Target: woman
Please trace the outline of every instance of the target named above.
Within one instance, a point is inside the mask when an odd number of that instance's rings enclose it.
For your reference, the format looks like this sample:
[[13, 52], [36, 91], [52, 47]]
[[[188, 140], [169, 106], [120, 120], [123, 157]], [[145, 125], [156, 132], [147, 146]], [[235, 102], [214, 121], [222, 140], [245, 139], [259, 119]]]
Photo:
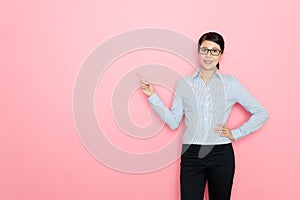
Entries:
[[[210, 200], [225, 200], [230, 199], [235, 167], [235, 162], [234, 153], [231, 142], [239, 139], [259, 129], [265, 122], [268, 118], [268, 114], [264, 107], [256, 100], [234, 76], [224, 75], [219, 72], [219, 62], [224, 51], [224, 41], [222, 36], [215, 32], [208, 32], [201, 36], [198, 43], [198, 47], [200, 66], [192, 76], [187, 76], [180, 79], [177, 84], [171, 110], [166, 107], [156, 93], [153, 84], [149, 83], [141, 83], [141, 89], [148, 97], [150, 104], [164, 122], [168, 124], [171, 129], [177, 129], [184, 114], [185, 116], [186, 129], [182, 138], [182, 150], [180, 171], [181, 200], [198, 200], [203, 199], [205, 185], [207, 180]], [[251, 113], [251, 117], [242, 125], [232, 131], [226, 124], [226, 122], [232, 107], [235, 103], [239, 103], [247, 110]]]

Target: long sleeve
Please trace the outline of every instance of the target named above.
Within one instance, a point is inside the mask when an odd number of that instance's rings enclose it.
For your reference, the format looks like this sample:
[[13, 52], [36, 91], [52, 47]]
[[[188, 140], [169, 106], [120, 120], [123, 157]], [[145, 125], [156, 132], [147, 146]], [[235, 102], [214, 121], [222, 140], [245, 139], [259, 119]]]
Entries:
[[156, 93], [149, 97], [148, 100], [151, 106], [156, 112], [159, 116], [163, 122], [167, 123], [167, 124], [172, 130], [176, 129], [179, 125], [183, 115], [184, 114], [183, 103], [181, 88], [181, 81], [179, 80], [177, 84], [174, 96], [172, 103], [172, 107], [171, 110], [166, 106], [165, 105]]
[[233, 134], [235, 140], [237, 140], [255, 131], [261, 127], [267, 120], [269, 117], [267, 110], [255, 99], [239, 81], [235, 78], [234, 78], [232, 83], [232, 87], [230, 88], [234, 93], [234, 95], [235, 101], [242, 105], [245, 109], [251, 113], [251, 117], [242, 125], [236, 129], [232, 130], [232, 134]]

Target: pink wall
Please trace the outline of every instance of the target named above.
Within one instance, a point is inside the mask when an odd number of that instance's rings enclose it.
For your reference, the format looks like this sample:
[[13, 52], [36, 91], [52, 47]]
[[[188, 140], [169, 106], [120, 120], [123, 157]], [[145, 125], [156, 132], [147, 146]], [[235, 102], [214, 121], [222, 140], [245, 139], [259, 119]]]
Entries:
[[[269, 199], [280, 200], [284, 199], [293, 200], [300, 199], [299, 184], [299, 146], [298, 113], [300, 113], [299, 99], [298, 74], [299, 70], [297, 57], [299, 53], [300, 39], [298, 0], [276, 1], [215, 1], [191, 1], [185, 2], [165, 1], [94, 1], [18, 1], [2, 1], [0, 7], [0, 55], [0, 81], [1, 109], [0, 142], [0, 199], [7, 200], [22, 199], [26, 200], [53, 199], [117, 199], [170, 200], [179, 199], [179, 161], [171, 163], [165, 168], [152, 172], [139, 174], [127, 173], [109, 167], [97, 160], [85, 147], [79, 137], [73, 115], [72, 102], [74, 86], [82, 64], [96, 47], [113, 36], [138, 28], [153, 27], [175, 31], [197, 41], [200, 35], [207, 31], [213, 30], [222, 33], [226, 41], [226, 51], [221, 63], [221, 71], [226, 74], [233, 74], [259, 99], [269, 112], [270, 118], [264, 127], [254, 134], [234, 143], [236, 158], [236, 170], [232, 200]], [[149, 63], [159, 63], [172, 68], [182, 75], [188, 75], [193, 71], [187, 62], [175, 55], [160, 51], [145, 50], [131, 53], [121, 57], [110, 66], [99, 82], [95, 97], [95, 104], [97, 119], [112, 144], [126, 151], [143, 153], [157, 150], [172, 141], [176, 132], [164, 127], [156, 137], [144, 139], [134, 138], [124, 134], [116, 125], [111, 112], [110, 103], [104, 94], [111, 95], [117, 81], [127, 72], [141, 65]], [[135, 91], [128, 106], [131, 118], [137, 124], [141, 126], [151, 123], [148, 113], [149, 107], [145, 98], [140, 91]], [[228, 122], [231, 127], [235, 127], [244, 121], [248, 115], [237, 105]], [[168, 105], [171, 101], [171, 92], [160, 86], [158, 92]]]

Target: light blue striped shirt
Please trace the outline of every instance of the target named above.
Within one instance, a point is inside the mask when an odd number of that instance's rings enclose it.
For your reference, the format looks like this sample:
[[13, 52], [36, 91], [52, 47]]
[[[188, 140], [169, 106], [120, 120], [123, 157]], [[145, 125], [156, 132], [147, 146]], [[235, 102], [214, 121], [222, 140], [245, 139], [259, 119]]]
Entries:
[[223, 75], [217, 70], [207, 86], [199, 75], [200, 68], [197, 68], [195, 72], [192, 76], [187, 76], [183, 77], [178, 81], [175, 92], [171, 110], [167, 107], [164, 104], [156, 93], [149, 97], [148, 100], [151, 106], [165, 123], [173, 130], [178, 127], [182, 119], [183, 115], [185, 115], [185, 119], [186, 129], [181, 140], [183, 144], [209, 144], [209, 145], [230, 143], [232, 141], [228, 138], [219, 136], [214, 130], [217, 126], [217, 124], [222, 124], [226, 122], [231, 111], [233, 105], [237, 103], [241, 104], [245, 109], [251, 113], [251, 117], [241, 126], [231, 131], [235, 140], [237, 140], [257, 130], [265, 123], [268, 118], [268, 114], [266, 110], [245, 88], [234, 76], [227, 75]]

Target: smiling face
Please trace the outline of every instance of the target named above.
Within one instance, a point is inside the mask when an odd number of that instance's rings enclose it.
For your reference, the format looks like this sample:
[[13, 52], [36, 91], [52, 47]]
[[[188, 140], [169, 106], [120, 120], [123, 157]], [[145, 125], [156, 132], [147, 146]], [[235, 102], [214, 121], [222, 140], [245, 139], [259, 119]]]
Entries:
[[212, 51], [208, 51], [206, 55], [202, 54], [199, 53], [199, 56], [201, 67], [207, 70], [212, 70], [216, 69], [216, 65], [218, 64], [220, 59], [222, 55], [222, 53], [221, 53], [218, 55], [212, 55], [212, 53], [216, 53], [218, 50], [221, 51], [220, 45], [214, 42], [207, 40], [205, 40], [201, 43], [200, 48], [208, 49]]

